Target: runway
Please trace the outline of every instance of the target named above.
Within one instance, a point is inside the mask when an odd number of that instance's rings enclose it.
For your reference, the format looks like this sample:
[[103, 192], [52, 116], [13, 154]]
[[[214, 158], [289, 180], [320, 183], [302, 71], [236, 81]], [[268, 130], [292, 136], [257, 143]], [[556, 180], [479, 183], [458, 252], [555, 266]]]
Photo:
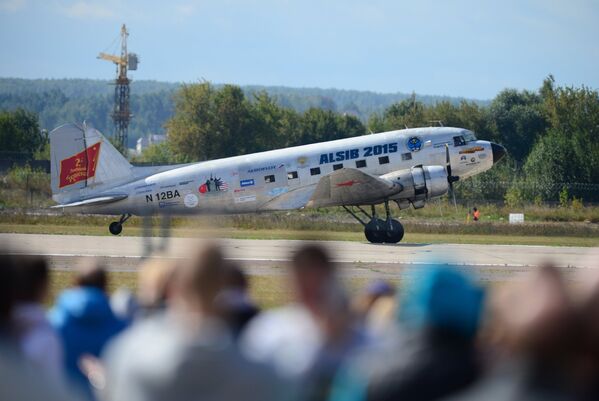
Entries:
[[[482, 280], [500, 280], [513, 278], [524, 272], [534, 269], [546, 261], [550, 261], [567, 272], [594, 267], [588, 255], [592, 248], [512, 245], [425, 244], [402, 243], [395, 245], [377, 245], [364, 242], [324, 241], [324, 245], [330, 250], [343, 276], [401, 278], [406, 272], [432, 262], [456, 265], [460, 268], [470, 270]], [[162, 238], [55, 235], [23, 234], [0, 234], [0, 244], [9, 244], [13, 253], [48, 255], [52, 268], [71, 269], [79, 257], [100, 259], [112, 270], [127, 271], [136, 269], [147, 252], [147, 247], [150, 242], [155, 246]], [[223, 239], [217, 241], [222, 245], [227, 257], [239, 261], [250, 274], [285, 274], [284, 268], [292, 252], [303, 242], [295, 240], [265, 240]], [[169, 238], [161, 257], [172, 258], [182, 258], [195, 248], [200, 240], [189, 238]]]

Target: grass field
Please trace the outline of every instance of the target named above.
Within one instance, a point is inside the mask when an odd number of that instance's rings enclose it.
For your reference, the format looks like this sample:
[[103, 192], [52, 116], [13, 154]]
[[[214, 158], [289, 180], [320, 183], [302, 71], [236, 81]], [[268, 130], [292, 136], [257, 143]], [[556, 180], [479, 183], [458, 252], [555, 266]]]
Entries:
[[[290, 292], [284, 275], [270, 276], [262, 276], [254, 275], [249, 277], [250, 292], [253, 299], [263, 308], [271, 308], [284, 304], [290, 300]], [[61, 291], [69, 287], [73, 282], [75, 274], [71, 271], [52, 270], [50, 278], [50, 291], [47, 300], [48, 305], [53, 304], [56, 297]], [[137, 286], [137, 273], [133, 272], [109, 272], [109, 292], [113, 292], [118, 288], [127, 288], [132, 291], [135, 291]], [[350, 294], [354, 294], [361, 290], [369, 281], [363, 278], [352, 278], [344, 280]]]

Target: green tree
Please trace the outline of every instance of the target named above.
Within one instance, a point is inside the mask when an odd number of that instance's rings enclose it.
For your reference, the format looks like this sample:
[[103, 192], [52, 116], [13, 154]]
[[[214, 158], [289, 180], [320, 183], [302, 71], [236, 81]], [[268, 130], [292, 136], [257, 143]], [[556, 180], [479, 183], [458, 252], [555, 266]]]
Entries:
[[0, 148], [2, 151], [27, 153], [31, 155], [42, 149], [46, 142], [46, 138], [40, 130], [37, 116], [33, 113], [22, 109], [18, 109], [14, 111], [0, 111]]
[[527, 91], [519, 91], [511, 89], [506, 89], [499, 93], [492, 102], [489, 111], [494, 131], [493, 135], [495, 140], [505, 146], [513, 157], [518, 161], [523, 161], [530, 151], [535, 142], [548, 129], [548, 122], [545, 114], [543, 108], [542, 98], [538, 94]]

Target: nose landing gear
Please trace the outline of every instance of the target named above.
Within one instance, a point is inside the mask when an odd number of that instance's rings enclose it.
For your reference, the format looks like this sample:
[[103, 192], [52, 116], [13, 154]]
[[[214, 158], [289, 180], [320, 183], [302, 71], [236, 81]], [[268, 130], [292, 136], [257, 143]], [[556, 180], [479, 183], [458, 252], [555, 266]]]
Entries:
[[369, 214], [359, 206], [356, 206], [359, 212], [360, 212], [368, 218], [368, 222], [363, 221], [356, 213], [353, 209], [343, 205], [344, 209], [364, 226], [364, 233], [367, 240], [372, 243], [398, 243], [403, 239], [404, 233], [403, 227], [399, 221], [391, 217], [388, 201], [385, 201], [386, 220], [384, 220], [377, 217], [376, 213], [375, 206], [371, 204], [371, 214]]
[[115, 235], [119, 235], [122, 231], [123, 227], [122, 226], [132, 215], [129, 213], [125, 214], [124, 214], [120, 217], [119, 221], [115, 221], [110, 224], [109, 226], [109, 230], [111, 234]]

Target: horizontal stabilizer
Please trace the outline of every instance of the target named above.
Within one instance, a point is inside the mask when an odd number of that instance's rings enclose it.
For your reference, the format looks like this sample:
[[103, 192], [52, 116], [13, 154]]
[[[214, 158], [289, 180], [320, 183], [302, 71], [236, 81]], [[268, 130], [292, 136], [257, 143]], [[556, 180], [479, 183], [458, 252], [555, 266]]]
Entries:
[[70, 203], [57, 205], [51, 208], [63, 208], [78, 207], [98, 205], [110, 203], [125, 199], [129, 196], [125, 194], [116, 194], [112, 195], [107, 195], [90, 198]]
[[395, 183], [389, 180], [368, 174], [356, 169], [350, 168], [343, 168], [321, 178], [307, 206], [312, 207], [319, 207], [345, 205], [352, 205], [371, 204], [378, 203], [387, 198], [400, 192], [403, 188], [399, 183]]

